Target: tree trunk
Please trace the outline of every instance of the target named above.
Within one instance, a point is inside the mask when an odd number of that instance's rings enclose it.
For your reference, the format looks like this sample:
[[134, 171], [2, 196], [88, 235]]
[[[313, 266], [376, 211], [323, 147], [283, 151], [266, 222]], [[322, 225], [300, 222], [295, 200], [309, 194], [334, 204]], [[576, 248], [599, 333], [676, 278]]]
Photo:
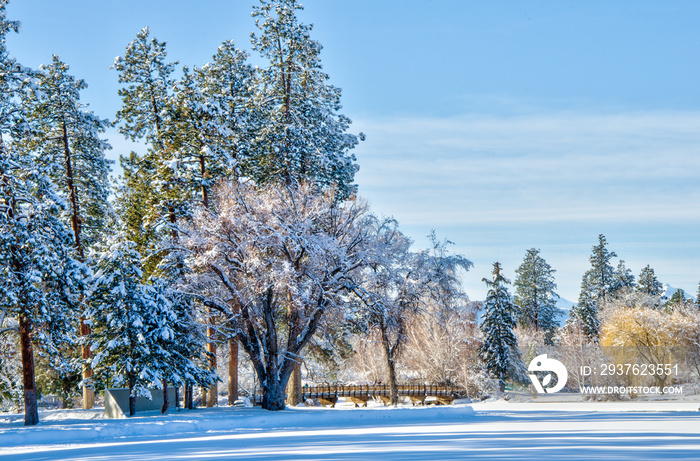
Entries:
[[19, 320], [20, 338], [24, 393], [25, 417], [25, 426], [36, 425], [39, 421], [38, 413], [37, 396], [35, 382], [35, 371], [31, 333], [32, 324], [24, 312], [20, 316]]
[[262, 388], [263, 393], [262, 400], [262, 408], [267, 410], [274, 411], [285, 410], [285, 384], [279, 380], [274, 380], [269, 377], [268, 376]]
[[294, 365], [293, 370], [287, 385], [287, 402], [290, 406], [294, 406], [302, 402], [303, 400], [301, 381], [301, 362], [297, 361]]
[[[209, 320], [210, 327], [207, 328], [207, 337], [208, 341], [207, 346], [207, 350], [209, 353], [209, 359], [210, 371], [211, 369], [215, 374], [217, 370], [217, 360], [216, 356], [217, 348], [214, 341], [215, 331], [213, 327], [214, 323], [214, 320], [211, 308], [207, 308], [207, 313]], [[212, 407], [217, 405], [218, 389], [218, 385], [217, 381], [214, 381], [206, 393], [207, 397], [206, 402], [206, 407]]]
[[184, 393], [184, 408], [190, 410], [194, 409], [193, 398], [193, 385], [191, 384], [185, 384]]
[[131, 372], [128, 377], [129, 391], [129, 416], [134, 416], [136, 412], [136, 397], [134, 396], [135, 378]]
[[228, 382], [228, 404], [233, 406], [238, 398], [238, 341], [234, 338], [229, 338], [229, 359]]
[[391, 397], [391, 405], [398, 406], [398, 388], [396, 378], [394, 358], [395, 347], [392, 347], [389, 341], [388, 335], [385, 327], [382, 325], [380, 328], [382, 340], [385, 352], [385, 356], [389, 373], [389, 377]]
[[167, 380], [163, 378], [162, 382], [163, 386], [163, 405], [161, 411], [162, 414], [166, 413], [169, 408], [170, 405], [168, 393]]
[[[85, 263], [84, 249], [81, 238], [81, 222], [79, 201], [75, 186], [71, 152], [69, 143], [67, 126], [65, 122], [62, 125], [62, 137], [65, 160], [66, 184], [71, 207], [71, 228], [73, 232], [75, 246], [78, 258], [81, 263]], [[83, 369], [83, 409], [89, 409], [93, 408], [95, 398], [92, 380], [93, 373], [89, 364], [89, 360], [92, 356], [90, 346], [87, 342], [82, 347]], [[90, 327], [85, 323], [85, 319], [81, 316], [80, 323], [80, 335], [86, 338], [90, 335], [91, 331]], [[79, 303], [82, 303], [83, 295], [80, 295]]]
[[[91, 351], [89, 343], [82, 346], [83, 370], [83, 379], [84, 383], [83, 388], [83, 409], [90, 409], [94, 407], [95, 396], [94, 389], [94, 385], [92, 381], [93, 372], [88, 362], [91, 357]], [[85, 319], [81, 317], [80, 324], [80, 332], [82, 337], [88, 337], [91, 332], [90, 326], [85, 323]]]

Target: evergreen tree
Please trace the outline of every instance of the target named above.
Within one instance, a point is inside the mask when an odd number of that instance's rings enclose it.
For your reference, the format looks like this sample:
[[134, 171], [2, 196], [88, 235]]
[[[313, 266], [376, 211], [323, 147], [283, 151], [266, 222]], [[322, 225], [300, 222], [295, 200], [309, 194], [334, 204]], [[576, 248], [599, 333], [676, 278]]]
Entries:
[[[52, 64], [43, 67], [37, 74], [38, 84], [23, 100], [27, 113], [27, 120], [33, 128], [22, 135], [17, 144], [24, 150], [33, 152], [41, 163], [46, 166], [63, 199], [70, 205], [66, 218], [72, 231], [77, 257], [80, 262], [86, 262], [86, 249], [94, 244], [103, 232], [109, 208], [108, 199], [108, 184], [109, 164], [103, 152], [111, 146], [99, 137], [109, 124], [88, 111], [80, 101], [80, 91], [88, 87], [83, 80], [77, 80], [67, 72], [69, 67], [54, 54]], [[92, 408], [94, 401], [94, 391], [91, 381], [91, 370], [87, 366], [83, 372], [84, 408]], [[89, 345], [83, 345], [83, 358], [88, 359], [91, 354]], [[89, 327], [81, 321], [81, 335], [89, 335]]]
[[146, 284], [143, 280], [144, 275], [140, 254], [134, 250], [135, 245], [118, 237], [110, 242], [109, 247], [99, 255], [91, 282], [90, 305], [87, 314], [93, 323], [92, 342], [96, 351], [92, 364], [96, 371], [106, 376], [109, 383], [113, 385], [127, 384], [130, 391], [129, 415], [135, 414], [135, 397], [140, 396], [150, 396], [149, 385], [163, 386], [166, 382], [210, 384], [211, 376], [189, 359], [190, 336], [185, 333], [191, 326], [176, 312], [166, 289], [162, 284]]
[[[255, 71], [247, 61], [248, 54], [236, 48], [233, 41], [225, 41], [219, 47], [211, 62], [195, 70], [194, 82], [202, 100], [202, 104], [196, 108], [204, 114], [196, 115], [201, 119], [206, 119], [206, 124], [202, 132], [202, 147], [207, 158], [206, 173], [202, 173], [202, 195], [209, 191], [215, 182], [224, 177], [231, 178], [240, 175], [249, 176], [250, 162], [250, 144], [256, 136], [256, 131], [260, 124], [259, 113], [254, 100]], [[186, 79], [182, 78], [183, 87], [187, 88]]]
[[12, 318], [19, 334], [25, 416], [25, 425], [38, 424], [37, 394], [35, 375], [34, 348], [39, 347], [59, 361], [58, 347], [75, 342], [75, 320], [72, 316], [76, 308], [76, 295], [83, 275], [72, 256], [72, 237], [59, 218], [66, 210], [50, 179], [50, 172], [37, 161], [35, 155], [16, 148], [7, 141], [19, 139], [22, 133], [33, 130], [32, 124], [28, 122], [21, 97], [36, 85], [33, 71], [22, 66], [9, 56], [6, 46], [6, 33], [19, 30], [19, 22], [6, 20], [7, 0], [0, 0], [0, 311], [4, 317]]
[[607, 242], [604, 234], [599, 234], [599, 244], [592, 247], [592, 253], [589, 259], [592, 267], [587, 273], [588, 282], [587, 286], [590, 291], [591, 296], [596, 299], [601, 299], [615, 291], [613, 290], [615, 279], [615, 271], [610, 262], [612, 258], [617, 256], [615, 252], [612, 252], [607, 249]]
[[659, 282], [655, 275], [654, 269], [648, 265], [641, 270], [636, 288], [637, 292], [652, 296], [661, 296], [663, 292], [663, 286], [661, 282]]
[[517, 338], [514, 333], [516, 308], [506, 286], [510, 283], [503, 275], [500, 263], [495, 261], [493, 271], [493, 280], [482, 279], [489, 288], [484, 307], [485, 311], [481, 327], [484, 337], [484, 342], [480, 354], [490, 375], [497, 379], [499, 383], [499, 388], [502, 393], [505, 389], [505, 380], [511, 369], [518, 365], [514, 362], [519, 358], [514, 352], [517, 347]]
[[87, 83], [68, 74], [69, 66], [53, 55], [52, 65], [42, 66], [38, 75], [38, 86], [30, 92], [24, 102], [28, 110], [28, 121], [32, 123], [33, 130], [21, 140], [22, 147], [35, 152], [39, 160], [49, 167], [53, 180], [57, 185], [62, 196], [70, 205], [70, 226], [73, 231], [78, 257], [85, 262], [86, 248], [95, 243], [102, 235], [109, 207], [107, 198], [109, 194], [109, 162], [105, 157], [105, 150], [112, 148], [107, 142], [99, 137], [109, 125], [109, 121], [103, 120], [86, 110], [86, 106], [80, 102], [80, 91], [87, 88]]
[[590, 340], [596, 342], [598, 341], [600, 322], [598, 314], [598, 299], [593, 297], [593, 287], [587, 272], [583, 277], [580, 294], [577, 305], [573, 307], [571, 320], [578, 321], [585, 336]]
[[320, 58], [321, 44], [309, 38], [312, 26], [301, 24], [296, 17], [296, 11], [303, 8], [296, 0], [261, 0], [261, 5], [254, 8], [253, 12], [260, 35], [253, 34], [252, 45], [270, 64], [258, 73], [256, 102], [261, 114], [261, 124], [253, 149], [254, 162], [249, 166], [250, 174], [257, 182], [278, 181], [294, 185], [304, 179], [323, 187], [336, 187], [342, 198], [354, 193], [354, 175], [358, 168], [350, 151], [358, 142], [358, 136], [347, 133], [350, 123], [348, 118], [340, 114], [340, 89], [326, 83], [329, 77], [323, 71]]
[[[166, 43], [150, 37], [150, 28], [144, 27], [127, 47], [124, 56], [117, 57], [113, 66], [119, 74], [119, 83], [125, 84], [119, 91], [122, 101], [122, 107], [117, 113], [120, 133], [132, 140], [145, 140], [150, 148], [143, 158], [132, 153], [128, 160], [122, 158], [121, 163], [125, 170], [125, 187], [138, 189], [145, 185], [151, 189], [146, 192], [147, 198], [129, 196], [118, 205], [125, 212], [127, 216], [137, 221], [125, 223], [132, 228], [147, 227], [149, 235], [165, 239], [177, 240], [177, 220], [186, 213], [187, 197], [180, 187], [182, 183], [178, 179], [178, 167], [179, 159], [174, 136], [175, 130], [173, 122], [173, 94], [175, 81], [172, 76], [178, 62], [167, 62]], [[131, 210], [127, 207], [139, 204], [150, 205], [144, 210]]]
[[616, 284], [625, 279], [629, 274], [622, 263], [624, 274], [616, 278], [616, 272], [610, 263], [611, 259], [617, 255], [607, 249], [607, 242], [604, 234], [599, 234], [599, 244], [592, 247], [592, 253], [589, 259], [592, 267], [583, 276], [578, 304], [573, 309], [573, 317], [579, 321], [584, 333], [589, 339], [597, 342], [598, 338], [600, 323], [598, 316], [600, 302], [608, 296], [612, 295], [616, 289]]
[[700, 309], [700, 281], [698, 285], [698, 290], [696, 296], [696, 304]]
[[666, 310], [671, 310], [677, 307], [682, 307], [686, 306], [692, 302], [691, 299], [686, 297], [685, 291], [681, 289], [677, 289], [665, 304]]
[[[63, 345], [75, 345], [76, 315], [81, 281], [84, 276], [78, 264], [72, 257], [74, 249], [72, 236], [59, 217], [66, 211], [47, 174], [31, 157], [0, 143], [0, 309], [18, 319], [22, 367], [25, 414], [25, 425], [38, 424], [37, 398], [35, 372], [34, 347], [38, 346], [60, 362], [59, 348]], [[65, 361], [59, 366], [66, 366]]]
[[555, 291], [557, 286], [554, 280], [554, 270], [539, 254], [539, 249], [532, 248], [527, 251], [523, 262], [516, 271], [516, 277], [514, 282], [515, 290], [515, 302], [518, 307], [517, 318], [519, 323], [524, 326], [533, 327], [536, 331], [541, 329], [546, 332], [545, 337], [545, 342], [551, 345], [555, 329], [558, 325], [556, 317], [559, 311], [556, 305], [559, 296]]
[[613, 274], [613, 281], [611, 285], [610, 292], [613, 296], [614, 295], [623, 289], [633, 289], [635, 286], [635, 280], [631, 270], [626, 267], [624, 260], [620, 260], [616, 269]]

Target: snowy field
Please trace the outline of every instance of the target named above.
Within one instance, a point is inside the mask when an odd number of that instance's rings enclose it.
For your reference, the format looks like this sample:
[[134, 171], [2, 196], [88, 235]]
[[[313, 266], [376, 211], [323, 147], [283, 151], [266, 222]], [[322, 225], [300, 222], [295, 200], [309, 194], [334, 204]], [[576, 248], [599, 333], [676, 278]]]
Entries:
[[253, 408], [217, 408], [175, 412], [162, 416], [138, 416], [130, 419], [107, 420], [99, 410], [58, 410], [41, 412], [41, 424], [35, 427], [22, 427], [22, 415], [0, 413], [0, 459], [5, 460], [282, 460], [362, 460], [527, 459], [533, 460], [590, 459], [698, 459], [700, 455], [700, 415], [697, 402], [541, 403], [516, 403], [501, 401], [445, 406], [354, 409], [342, 406], [336, 409], [294, 408], [275, 413]]

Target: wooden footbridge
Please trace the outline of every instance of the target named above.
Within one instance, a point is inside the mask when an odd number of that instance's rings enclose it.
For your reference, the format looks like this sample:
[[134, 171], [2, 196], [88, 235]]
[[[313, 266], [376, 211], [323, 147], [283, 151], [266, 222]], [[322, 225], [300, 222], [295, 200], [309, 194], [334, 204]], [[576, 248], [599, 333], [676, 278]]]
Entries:
[[[332, 385], [304, 386], [303, 391], [304, 400], [309, 399], [316, 399], [322, 404], [334, 407], [340, 397], [344, 397], [346, 402], [353, 402], [357, 408], [360, 404], [366, 407], [369, 400], [373, 399], [381, 401], [385, 405], [391, 404], [391, 389], [389, 385], [379, 384], [371, 385]], [[430, 385], [398, 385], [398, 397], [408, 397], [414, 405], [418, 404], [425, 405], [427, 397], [434, 397], [429, 402], [440, 404], [450, 404], [457, 398], [466, 396], [466, 389], [458, 386]]]

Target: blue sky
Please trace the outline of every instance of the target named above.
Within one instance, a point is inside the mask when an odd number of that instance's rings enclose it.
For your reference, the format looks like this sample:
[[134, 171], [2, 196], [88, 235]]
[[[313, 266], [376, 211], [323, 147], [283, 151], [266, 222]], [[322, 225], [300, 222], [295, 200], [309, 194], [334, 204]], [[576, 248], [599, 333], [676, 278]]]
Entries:
[[[333, 84], [343, 89], [343, 113], [354, 120], [353, 131], [367, 133], [367, 140], [355, 150], [361, 167], [356, 180], [377, 213], [395, 216], [420, 248], [432, 228], [455, 243], [453, 248], [476, 263], [464, 279], [471, 298], [483, 299], [485, 291], [481, 278], [489, 275], [493, 261], [500, 260], [511, 279], [527, 248], [536, 247], [556, 271], [560, 295], [575, 301], [591, 248], [600, 232], [606, 235], [609, 245], [636, 275], [649, 263], [662, 281], [695, 295], [700, 278], [700, 90], [700, 2], [690, 1], [491, 1], [307, 0], [300, 19], [315, 26], [312, 36], [323, 44], [322, 60]], [[169, 56], [191, 66], [206, 64], [220, 42], [230, 38], [247, 50], [254, 25], [250, 12], [253, 0], [149, 1], [12, 0], [7, 15], [24, 23], [20, 34], [8, 38], [9, 51], [23, 63], [36, 68], [58, 53], [89, 86], [82, 97], [98, 115], [112, 119], [119, 106], [117, 75], [109, 66], [142, 27], [149, 24], [155, 37], [168, 42]], [[115, 133], [110, 133], [113, 159], [131, 147]]]

